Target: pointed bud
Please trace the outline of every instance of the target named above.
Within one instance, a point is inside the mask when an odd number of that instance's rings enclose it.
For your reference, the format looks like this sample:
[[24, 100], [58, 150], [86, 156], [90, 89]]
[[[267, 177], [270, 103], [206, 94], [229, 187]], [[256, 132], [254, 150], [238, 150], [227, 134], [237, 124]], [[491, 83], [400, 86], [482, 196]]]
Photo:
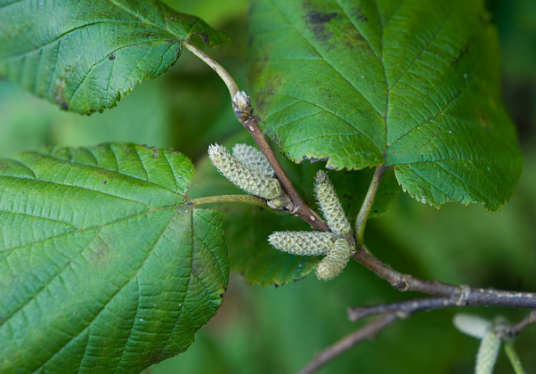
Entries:
[[288, 196], [288, 195], [285, 194], [275, 199], [269, 200], [266, 202], [269, 207], [273, 209], [281, 210], [286, 209], [289, 211], [292, 211], [294, 206], [291, 200]]
[[233, 107], [235, 114], [239, 120], [245, 120], [249, 118], [251, 114], [252, 110], [251, 101], [249, 96], [243, 91], [237, 91], [232, 100]]
[[239, 188], [253, 195], [261, 197], [270, 200], [274, 199], [282, 195], [283, 191], [278, 180], [274, 178], [268, 178], [240, 162], [234, 157], [222, 146], [216, 144], [209, 146], [208, 154], [211, 161], [224, 176]]
[[333, 246], [324, 259], [318, 264], [316, 272], [318, 279], [323, 280], [331, 280], [340, 274], [345, 267], [353, 252], [353, 249], [347, 241], [343, 239], [338, 239]]
[[327, 174], [321, 170], [316, 174], [315, 191], [319, 206], [331, 231], [341, 237], [346, 237], [351, 235], [352, 231], [351, 227], [333, 186], [329, 179]]
[[260, 151], [255, 148], [245, 144], [236, 144], [233, 148], [233, 156], [239, 161], [255, 170], [261, 174], [267, 177], [273, 177], [275, 173], [273, 169], [265, 155]]
[[303, 231], [297, 232], [285, 231], [287, 232], [275, 232], [268, 237], [269, 243], [277, 249], [291, 254], [305, 256], [315, 256], [327, 254], [333, 246], [337, 238], [332, 233]]

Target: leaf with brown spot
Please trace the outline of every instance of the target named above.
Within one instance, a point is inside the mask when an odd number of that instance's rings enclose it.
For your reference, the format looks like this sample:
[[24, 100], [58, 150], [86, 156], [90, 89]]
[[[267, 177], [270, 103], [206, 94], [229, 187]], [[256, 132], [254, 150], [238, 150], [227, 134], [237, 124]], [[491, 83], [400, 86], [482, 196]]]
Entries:
[[267, 135], [276, 140], [287, 157], [298, 163], [305, 159], [329, 159], [326, 167], [334, 169], [361, 169], [378, 165], [394, 168], [397, 179], [403, 189], [420, 201], [438, 207], [447, 202], [483, 203], [490, 212], [500, 209], [512, 194], [522, 169], [522, 161], [515, 129], [502, 103], [499, 74], [499, 58], [497, 33], [481, 1], [449, 0], [298, 0], [252, 0], [250, 25], [249, 78], [254, 108]]
[[151, 79], [165, 73], [177, 60], [181, 53], [181, 40], [187, 40], [193, 35], [199, 36], [208, 44], [213, 46], [220, 45], [228, 40], [225, 35], [213, 29], [197, 17], [177, 12], [156, 0], [87, 0], [56, 3], [52, 1], [35, 2], [30, 0], [4, 2], [0, 4], [0, 74], [18, 83], [31, 92], [59, 105], [62, 109], [86, 114], [111, 108], [138, 83], [145, 79]]

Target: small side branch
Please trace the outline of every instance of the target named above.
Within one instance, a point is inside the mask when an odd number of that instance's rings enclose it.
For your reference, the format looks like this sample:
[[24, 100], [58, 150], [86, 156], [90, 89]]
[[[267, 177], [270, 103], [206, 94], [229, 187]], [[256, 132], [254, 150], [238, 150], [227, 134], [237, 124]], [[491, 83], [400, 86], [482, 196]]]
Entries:
[[532, 311], [523, 319], [523, 320], [515, 324], [511, 325], [507, 332], [506, 332], [508, 336], [515, 336], [517, 335], [524, 329], [528, 326], [532, 324], [536, 323], [536, 309]]
[[344, 338], [338, 342], [317, 354], [314, 360], [301, 370], [298, 374], [311, 374], [315, 372], [323, 366], [347, 350], [365, 340], [370, 340], [375, 338], [381, 331], [394, 322], [400, 317], [395, 313], [389, 313], [380, 317]]
[[404, 300], [400, 302], [379, 304], [377, 305], [365, 307], [351, 307], [347, 309], [348, 316], [349, 320], [353, 322], [372, 315], [396, 312], [402, 313], [408, 316], [419, 311], [424, 311], [447, 308], [456, 306], [456, 302], [450, 298], [446, 297], [436, 297], [434, 298], [425, 298]]

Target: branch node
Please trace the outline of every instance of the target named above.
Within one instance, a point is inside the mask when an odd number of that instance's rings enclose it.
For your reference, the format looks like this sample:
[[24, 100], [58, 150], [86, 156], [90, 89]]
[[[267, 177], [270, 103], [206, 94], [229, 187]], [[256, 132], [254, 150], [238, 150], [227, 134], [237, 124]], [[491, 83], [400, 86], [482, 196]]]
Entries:
[[471, 293], [471, 287], [467, 285], [460, 285], [459, 287], [459, 291], [458, 295], [454, 295], [452, 296], [457, 298], [454, 301], [456, 306], [466, 306], [468, 300]]

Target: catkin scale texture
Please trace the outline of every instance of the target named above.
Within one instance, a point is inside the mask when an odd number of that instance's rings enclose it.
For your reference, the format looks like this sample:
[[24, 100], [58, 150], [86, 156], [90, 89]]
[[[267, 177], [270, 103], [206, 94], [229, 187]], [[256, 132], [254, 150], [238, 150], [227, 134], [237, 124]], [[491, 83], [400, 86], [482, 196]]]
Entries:
[[477, 356], [476, 366], [475, 369], [475, 374], [492, 374], [497, 358], [499, 352], [501, 341], [499, 337], [493, 332], [489, 332], [482, 340]]
[[274, 178], [268, 178], [239, 161], [234, 157], [222, 146], [216, 144], [209, 146], [208, 156], [215, 167], [228, 179], [239, 188], [253, 195], [261, 197], [269, 200], [274, 199], [282, 195], [282, 189], [278, 180]]
[[245, 144], [236, 144], [233, 148], [233, 156], [239, 161], [267, 177], [273, 177], [275, 173], [272, 167], [267, 159], [263, 153], [255, 148]]
[[311, 256], [325, 255], [331, 250], [337, 238], [332, 233], [300, 231], [296, 232], [287, 231], [285, 232], [275, 232], [268, 237], [269, 243], [277, 249], [294, 255]]
[[316, 272], [318, 279], [323, 280], [331, 280], [340, 274], [348, 262], [352, 254], [353, 250], [347, 241], [343, 239], [338, 239], [334, 244], [332, 248], [320, 263], [318, 264]]
[[352, 230], [348, 220], [340, 202], [337, 196], [334, 188], [327, 175], [324, 171], [320, 170], [316, 175], [315, 186], [315, 193], [321, 210], [331, 231], [341, 237], [345, 237], [351, 235]]

